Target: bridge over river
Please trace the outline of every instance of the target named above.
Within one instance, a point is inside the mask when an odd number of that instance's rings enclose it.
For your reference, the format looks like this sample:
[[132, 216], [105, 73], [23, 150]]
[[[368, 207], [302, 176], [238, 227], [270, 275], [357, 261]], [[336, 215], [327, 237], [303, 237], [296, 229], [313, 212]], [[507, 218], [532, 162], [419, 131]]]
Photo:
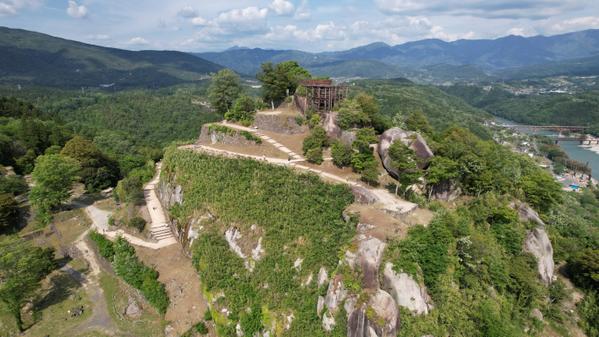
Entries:
[[[555, 143], [557, 144], [561, 141], [577, 141], [582, 145], [595, 145], [599, 144], [599, 138], [594, 138], [589, 136], [584, 132], [590, 128], [587, 126], [559, 125], [535, 125], [513, 124], [501, 123], [500, 126], [534, 133], [541, 131], [548, 131], [556, 132], [556, 134], [550, 133], [544, 134], [544, 135], [555, 139]], [[574, 136], [570, 134], [574, 132]]]

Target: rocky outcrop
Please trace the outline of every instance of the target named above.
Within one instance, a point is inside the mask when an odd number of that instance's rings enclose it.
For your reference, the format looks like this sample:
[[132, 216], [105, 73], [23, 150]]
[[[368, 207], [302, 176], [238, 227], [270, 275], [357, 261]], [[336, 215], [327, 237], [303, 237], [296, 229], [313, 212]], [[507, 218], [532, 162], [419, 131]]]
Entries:
[[337, 125], [337, 115], [338, 113], [334, 111], [330, 111], [332, 112], [325, 113], [324, 116], [324, 121], [323, 126], [326, 132], [328, 137], [333, 138], [337, 138], [341, 137], [342, 133], [342, 132], [341, 128]]
[[551, 242], [545, 229], [545, 224], [537, 212], [525, 203], [518, 201], [510, 203], [510, 207], [518, 212], [519, 220], [522, 222], [536, 223], [537, 227], [527, 232], [526, 239], [524, 243], [524, 250], [532, 254], [537, 259], [537, 269], [540, 277], [544, 284], [549, 285], [553, 280], [555, 267], [553, 257], [553, 250]]
[[340, 140], [344, 145], [351, 146], [356, 139], [357, 136], [355, 131], [349, 131], [345, 130], [341, 132]]
[[371, 190], [364, 187], [357, 185], [353, 185], [355, 186], [351, 186], [351, 191], [354, 196], [357, 203], [364, 204], [373, 204], [379, 201], [377, 196]]
[[425, 287], [420, 285], [410, 276], [406, 273], [396, 273], [393, 269], [393, 264], [389, 263], [385, 264], [383, 279], [384, 279], [384, 289], [388, 290], [395, 300], [398, 305], [407, 309], [416, 314], [427, 314], [433, 307], [431, 298], [429, 296]]
[[298, 124], [296, 118], [300, 117], [299, 115], [295, 116], [289, 114], [285, 114], [277, 112], [259, 112], [255, 115], [254, 124], [258, 129], [276, 132], [276, 133], [293, 134], [301, 133], [306, 131], [308, 127]]
[[519, 220], [523, 222], [531, 222], [535, 223], [540, 226], [545, 226], [545, 224], [542, 220], [539, 215], [536, 211], [526, 204], [522, 202], [511, 202], [510, 207], [514, 209], [518, 212]]
[[367, 304], [354, 309], [349, 315], [347, 330], [347, 337], [396, 337], [399, 324], [399, 312], [393, 298], [385, 291], [378, 289], [370, 298]]
[[437, 200], [448, 201], [452, 201], [458, 198], [462, 193], [461, 188], [455, 184], [449, 181], [444, 181], [432, 187], [432, 191], [430, 191], [431, 195], [431, 199]]
[[554, 276], [554, 265], [552, 245], [544, 228], [539, 226], [528, 232], [524, 245], [524, 250], [532, 254], [537, 259], [537, 267], [538, 273], [542, 281], [548, 286], [553, 280]]
[[362, 283], [363, 288], [368, 289], [375, 289], [379, 288], [378, 275], [378, 271], [382, 260], [383, 252], [386, 246], [386, 244], [380, 240], [374, 237], [368, 237], [364, 235], [360, 235], [360, 239], [356, 259], [353, 266], [351, 265], [354, 269], [359, 266], [363, 278]]
[[396, 141], [400, 141], [413, 150], [417, 157], [421, 159], [419, 164], [422, 168], [426, 167], [428, 160], [433, 157], [433, 153], [424, 139], [420, 134], [410, 131], [406, 131], [396, 127], [397, 128], [392, 128], [384, 132], [381, 136], [378, 148], [378, 152], [385, 168], [393, 177], [397, 178], [400, 174], [391, 165], [391, 160], [388, 154], [389, 147]]
[[198, 139], [198, 143], [209, 144], [214, 144], [221, 143], [219, 144], [242, 145], [256, 145], [256, 139], [249, 139], [243, 135], [241, 131], [221, 125], [217, 124], [204, 124], [201, 129], [200, 135]]
[[346, 265], [361, 276], [362, 288], [365, 294], [371, 294], [363, 299], [360, 294], [354, 294], [344, 287], [343, 280], [344, 275], [337, 275], [331, 280], [326, 296], [318, 299], [317, 310], [318, 315], [322, 314], [324, 329], [333, 329], [336, 315], [342, 304], [348, 318], [347, 335], [359, 337], [375, 336], [379, 337], [388, 336], [396, 336], [399, 322], [399, 312], [394, 299], [390, 294], [379, 287], [379, 281], [378, 272], [386, 244], [377, 238], [361, 234], [357, 238], [357, 248], [353, 251], [346, 251], [345, 256], [341, 263]]

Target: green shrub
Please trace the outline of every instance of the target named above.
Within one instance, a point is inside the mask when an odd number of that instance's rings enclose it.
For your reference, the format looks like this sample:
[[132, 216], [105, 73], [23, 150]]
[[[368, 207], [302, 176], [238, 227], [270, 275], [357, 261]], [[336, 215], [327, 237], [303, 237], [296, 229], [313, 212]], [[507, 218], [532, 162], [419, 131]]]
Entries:
[[320, 164], [323, 162], [323, 152], [322, 148], [318, 147], [319, 148], [313, 148], [308, 150], [305, 156], [306, 156], [306, 160], [311, 163]]
[[116, 274], [124, 279], [124, 281], [140, 291], [149, 303], [157, 309], [159, 313], [164, 314], [169, 306], [169, 299], [163, 284], [158, 281], [158, 273], [152, 268], [145, 266], [137, 257], [134, 249], [123, 237], [118, 237], [114, 243], [107, 239], [102, 235], [94, 231], [90, 233], [90, 237], [97, 246], [101, 256], [111, 261]]
[[104, 236], [93, 230], [89, 235], [91, 240], [95, 243], [98, 249], [100, 255], [107, 260], [112, 261], [115, 253], [112, 241], [109, 240]]
[[243, 130], [238, 132], [240, 132], [240, 133], [246, 140], [253, 141], [257, 144], [261, 144], [262, 143], [262, 139], [251, 132]]
[[209, 331], [207, 327], [204, 322], [199, 322], [193, 326], [196, 332], [202, 335], [204, 335], [208, 333]]
[[253, 98], [248, 96], [243, 95], [238, 98], [234, 103], [232, 107], [229, 111], [225, 113], [225, 119], [232, 121], [242, 122], [242, 124], [250, 124], [253, 122], [256, 111], [256, 104]]
[[341, 167], [345, 167], [351, 165], [352, 154], [353, 152], [351, 146], [346, 145], [340, 141], [337, 140], [332, 143], [331, 148], [331, 153], [333, 162], [336, 166]]
[[135, 228], [138, 232], [141, 232], [145, 229], [146, 223], [145, 219], [144, 219], [140, 217], [134, 217], [128, 221], [128, 226]]
[[203, 319], [206, 321], [212, 321], [213, 317], [212, 319], [212, 314], [210, 309], [208, 307], [204, 313]]

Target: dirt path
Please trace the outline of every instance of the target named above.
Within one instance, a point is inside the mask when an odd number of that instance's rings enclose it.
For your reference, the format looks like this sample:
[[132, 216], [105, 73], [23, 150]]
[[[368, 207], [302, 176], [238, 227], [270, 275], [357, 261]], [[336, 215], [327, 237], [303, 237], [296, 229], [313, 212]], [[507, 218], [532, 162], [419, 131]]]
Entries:
[[87, 261], [90, 271], [88, 275], [83, 282], [83, 286], [89, 294], [90, 302], [94, 303], [92, 314], [89, 318], [78, 327], [79, 331], [89, 330], [87, 331], [99, 330], [112, 335], [118, 335], [119, 331], [108, 312], [108, 308], [103, 290], [99, 283], [100, 267], [95, 255], [88, 245], [87, 242], [80, 237], [75, 245], [81, 253], [83, 258]]

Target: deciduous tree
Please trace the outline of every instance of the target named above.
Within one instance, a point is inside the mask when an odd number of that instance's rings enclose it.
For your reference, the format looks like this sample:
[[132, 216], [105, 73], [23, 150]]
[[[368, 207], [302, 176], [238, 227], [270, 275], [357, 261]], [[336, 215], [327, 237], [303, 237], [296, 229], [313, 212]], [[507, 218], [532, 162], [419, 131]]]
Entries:
[[229, 69], [223, 69], [213, 76], [211, 84], [208, 90], [208, 94], [211, 105], [218, 113], [224, 113], [228, 111], [239, 96], [241, 94], [242, 90], [239, 77], [236, 73]]
[[0, 299], [6, 306], [14, 317], [20, 331], [24, 330], [21, 315], [21, 308], [24, 303], [40, 286], [40, 282], [55, 266], [52, 249], [46, 248], [33, 247], [22, 239], [12, 236], [0, 238]]

